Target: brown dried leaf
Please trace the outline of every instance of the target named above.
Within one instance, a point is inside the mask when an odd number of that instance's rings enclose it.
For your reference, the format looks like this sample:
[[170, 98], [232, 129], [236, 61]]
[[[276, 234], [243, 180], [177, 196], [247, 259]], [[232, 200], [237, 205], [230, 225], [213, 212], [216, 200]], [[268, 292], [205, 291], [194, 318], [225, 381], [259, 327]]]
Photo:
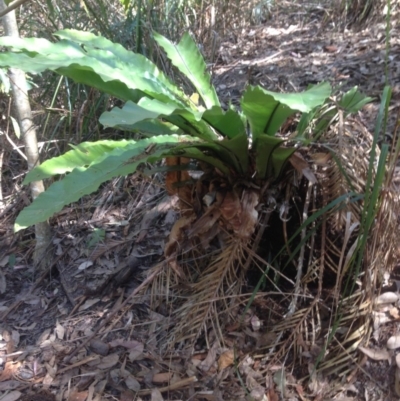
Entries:
[[43, 380], [43, 385], [48, 386], [49, 386], [54, 382], [55, 376], [51, 376], [53, 375], [49, 372], [47, 372]]
[[10, 380], [6, 381], [0, 382], [0, 391], [5, 391], [12, 390], [19, 387], [20, 386], [20, 382], [16, 380]]
[[128, 388], [129, 389], [134, 391], [137, 392], [139, 391], [141, 387], [140, 384], [137, 379], [133, 376], [129, 374], [124, 379], [125, 383]]
[[21, 396], [22, 395], [21, 392], [17, 391], [11, 391], [11, 392], [7, 394], [0, 399], [3, 401], [14, 401], [18, 400]]
[[154, 374], [152, 378], [152, 382], [156, 384], [165, 383], [166, 383], [170, 382], [171, 378], [172, 378], [173, 374], [172, 372], [165, 372], [163, 373], [158, 373]]
[[205, 359], [201, 362], [200, 366], [201, 370], [205, 372], [209, 371], [212, 366], [216, 360], [217, 351], [219, 346], [218, 347], [218, 343], [214, 343], [210, 350], [209, 350]]
[[261, 322], [257, 315], [253, 315], [250, 320], [250, 321], [253, 331], [259, 331], [261, 327]]
[[268, 389], [268, 400], [271, 401], [279, 401], [279, 396], [275, 391], [273, 387], [272, 387]]
[[396, 349], [400, 347], [400, 336], [398, 333], [397, 335], [391, 336], [387, 341], [387, 348], [390, 349]]
[[170, 256], [176, 252], [178, 247], [182, 243], [185, 238], [185, 230], [189, 228], [195, 218], [195, 214], [190, 216], [184, 216], [177, 220], [173, 226], [167, 242], [164, 249], [164, 253], [166, 257]]
[[122, 392], [120, 396], [120, 401], [134, 401], [136, 399], [135, 394], [133, 391], [129, 390], [126, 390]]
[[60, 324], [58, 320], [56, 322], [56, 326], [55, 331], [58, 339], [63, 340], [64, 338], [65, 332], [65, 328]]
[[319, 152], [312, 154], [311, 157], [316, 165], [323, 166], [327, 165], [328, 163], [332, 158], [331, 154], [329, 153], [317, 153]]
[[197, 221], [195, 221], [191, 228], [187, 231], [187, 235], [189, 238], [193, 236], [201, 235], [208, 232], [210, 230], [217, 224], [217, 222], [221, 215], [221, 211], [217, 209], [215, 204], [208, 208], [205, 214], [200, 217]]
[[90, 261], [85, 261], [81, 263], [78, 267], [78, 270], [84, 270], [93, 265], [93, 261], [89, 260]]
[[325, 50], [330, 53], [334, 53], [338, 52], [338, 47], [334, 45], [328, 45], [324, 47]]
[[97, 368], [102, 369], [108, 369], [116, 365], [119, 361], [119, 354], [117, 353], [113, 353], [115, 354], [111, 354], [102, 358], [101, 359], [100, 363], [97, 366]]
[[95, 304], [99, 302], [100, 300], [100, 298], [94, 298], [90, 299], [87, 299], [84, 304], [79, 307], [79, 311], [83, 311], [90, 308], [91, 307]]
[[164, 401], [164, 400], [161, 393], [158, 389], [154, 388], [156, 389], [152, 389], [151, 394], [151, 401]]
[[385, 349], [372, 349], [360, 346], [359, 345], [359, 350], [361, 351], [371, 359], [376, 360], [374, 361], [383, 360], [390, 360], [391, 358], [387, 350]]
[[389, 303], [394, 303], [398, 301], [399, 297], [399, 295], [393, 292], [386, 292], [381, 294], [376, 298], [375, 302], [377, 305]]
[[394, 307], [389, 310], [389, 312], [390, 316], [394, 318], [395, 319], [400, 319], [400, 316], [399, 311], [397, 307]]
[[218, 360], [218, 370], [221, 371], [226, 368], [232, 365], [234, 361], [234, 354], [233, 350], [229, 350], [222, 353]]
[[142, 359], [144, 348], [144, 347], [143, 343], [133, 340], [126, 340], [118, 339], [113, 341], [109, 342], [110, 347], [114, 348], [112, 347], [122, 346], [126, 348], [130, 351], [129, 353], [129, 357], [130, 361], [139, 360], [137, 359]]
[[6, 291], [7, 287], [6, 283], [6, 279], [4, 273], [0, 271], [0, 294], [4, 294]]
[[90, 343], [90, 347], [92, 351], [100, 355], [104, 356], [108, 355], [110, 347], [108, 344], [98, 339], [93, 339]]
[[68, 396], [68, 401], [84, 401], [86, 400], [88, 396], [88, 392], [87, 390], [80, 392], [79, 392], [75, 390], [71, 392], [69, 398]]
[[304, 175], [311, 183], [316, 184], [317, 180], [308, 163], [303, 157], [300, 153], [296, 152], [290, 157], [289, 161], [292, 165], [299, 173]]
[[[166, 176], [165, 184], [167, 192], [171, 196], [177, 193], [177, 188], [175, 185], [179, 180], [179, 173], [181, 173], [178, 170], [174, 171], [167, 171]], [[165, 159], [165, 161], [166, 165], [171, 167], [180, 165], [180, 160], [177, 156], [175, 157], [169, 157]]]
[[239, 197], [237, 193], [233, 191], [228, 191], [225, 195], [219, 209], [221, 211], [222, 217], [226, 219], [228, 222], [232, 224], [232, 220], [236, 218], [237, 215], [241, 213], [241, 205]]
[[0, 267], [4, 267], [8, 264], [10, 257], [10, 255], [8, 255], [4, 256], [4, 257], [0, 259]]
[[235, 231], [237, 235], [241, 238], [249, 238], [253, 234], [258, 221], [258, 213], [256, 207], [259, 202], [259, 192], [252, 190], [245, 190], [242, 195], [242, 212], [240, 218], [240, 225]]
[[395, 376], [395, 390], [397, 395], [400, 396], [400, 368], [398, 367], [396, 367]]
[[0, 382], [7, 381], [8, 381], [15, 376], [16, 371], [17, 372], [21, 365], [21, 362], [13, 363], [10, 361], [6, 361], [5, 365], [1, 373], [0, 374]]

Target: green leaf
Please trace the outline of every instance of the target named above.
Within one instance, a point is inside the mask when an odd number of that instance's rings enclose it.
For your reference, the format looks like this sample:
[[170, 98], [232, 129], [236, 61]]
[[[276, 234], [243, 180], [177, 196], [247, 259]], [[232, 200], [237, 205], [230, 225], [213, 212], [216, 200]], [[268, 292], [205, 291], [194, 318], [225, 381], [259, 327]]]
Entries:
[[[198, 145], [182, 145], [178, 148], [172, 149], [169, 153], [165, 153], [163, 157], [172, 156], [177, 156], [195, 159], [198, 160], [203, 161], [214, 167], [218, 168], [222, 173], [228, 176], [231, 172], [232, 159], [226, 158], [228, 162], [226, 164], [221, 155], [221, 151], [216, 144], [210, 143], [203, 143]], [[215, 152], [210, 154], [210, 152], [206, 153], [205, 151], [213, 150]]]
[[136, 123], [132, 125], [119, 124], [114, 127], [124, 131], [139, 133], [146, 136], [165, 135], [169, 135], [178, 134], [183, 135], [184, 133], [177, 127], [168, 122], [166, 122], [156, 119], [148, 119], [150, 120], [141, 121]]
[[280, 176], [289, 159], [296, 150], [295, 148], [289, 148], [279, 147], [275, 149], [274, 148], [271, 159], [271, 166], [272, 170], [271, 175], [276, 179]]
[[253, 138], [255, 141], [257, 139], [258, 135], [266, 133], [268, 135], [275, 135], [281, 125], [288, 117], [294, 113], [294, 110], [283, 104], [281, 104], [275, 100], [273, 96], [267, 93], [260, 87], [249, 86], [243, 95], [241, 101], [241, 106], [243, 111], [249, 122]]
[[264, 89], [259, 86], [255, 87], [249, 86], [243, 95], [241, 100], [241, 104], [243, 112], [247, 117], [252, 131], [253, 139], [257, 139], [257, 136], [264, 133], [271, 136], [276, 134], [280, 127], [286, 120], [291, 115], [296, 111], [304, 112], [308, 112], [317, 106], [322, 105], [330, 94], [331, 91], [329, 83], [323, 83], [313, 87], [302, 93], [275, 93]]
[[[94, 35], [93, 33], [70, 29], [58, 31], [55, 35], [63, 39], [69, 40], [84, 46], [84, 48], [88, 55], [114, 68], [120, 69], [124, 74], [128, 72], [128, 76], [133, 82], [142, 76], [147, 80], [159, 83], [163, 87], [173, 95], [169, 98], [186, 99], [186, 95], [160, 71], [154, 63], [141, 54], [135, 53], [124, 48], [121, 44], [115, 43], [101, 36]], [[142, 87], [137, 88], [148, 93]]]
[[237, 135], [234, 138], [230, 139], [227, 138], [217, 143], [219, 146], [228, 150], [231, 152], [232, 156], [235, 160], [235, 170], [240, 174], [245, 174], [248, 172], [249, 164], [249, 145], [247, 135], [244, 133]]
[[[311, 112], [303, 114], [297, 127], [297, 137], [302, 136], [312, 121], [315, 121], [315, 126], [312, 132], [312, 140], [317, 139], [319, 135], [323, 132], [334, 122], [338, 120], [338, 112], [337, 105], [332, 103], [324, 105], [326, 107], [315, 107]], [[353, 87], [341, 97], [337, 103], [343, 111], [344, 118], [346, 118], [349, 114], [358, 112], [364, 105], [372, 101], [373, 99], [362, 94], [357, 87]]]
[[286, 105], [292, 109], [302, 112], [309, 112], [314, 108], [323, 104], [324, 104], [325, 100], [330, 96], [331, 92], [331, 88], [330, 84], [326, 82], [323, 82], [310, 88], [303, 92], [297, 93], [276, 93], [268, 91], [264, 91], [274, 97], [274, 99], [281, 103]]
[[[78, 200], [83, 196], [95, 192], [103, 182], [107, 181], [116, 176], [124, 176], [134, 172], [137, 168], [139, 164], [146, 162], [153, 162], [163, 157], [170, 148], [188, 138], [180, 136], [159, 136], [149, 139], [145, 139], [137, 142], [133, 141], [128, 141], [124, 147], [114, 148], [101, 162], [92, 164], [88, 167], [77, 167], [63, 179], [52, 184], [46, 191], [42, 193], [27, 207], [18, 215], [14, 229], [17, 231], [46, 220], [67, 205]], [[146, 151], [151, 144], [157, 144], [150, 153]]]
[[125, 12], [128, 11], [131, 1], [132, 0], [119, 0], [124, 9]]
[[194, 146], [199, 149], [210, 154], [215, 158], [219, 159], [233, 171], [237, 174], [244, 174], [248, 168], [248, 146], [247, 137], [243, 136], [238, 136], [232, 140], [227, 139], [220, 141], [198, 143]]
[[340, 107], [342, 107], [347, 113], [345, 114], [351, 113], [355, 113], [359, 111], [365, 105], [374, 99], [366, 96], [359, 91], [357, 85], [343, 95], [339, 102]]
[[187, 32], [185, 33], [177, 46], [166, 38], [155, 32], [154, 37], [158, 44], [163, 47], [167, 55], [175, 66], [189, 79], [203, 100], [207, 108], [220, 105], [215, 89], [210, 82], [211, 78], [206, 69], [206, 65], [202, 56], [196, 44]]
[[144, 120], [162, 117], [181, 128], [185, 133], [207, 140], [215, 140], [219, 138], [206, 123], [201, 120], [201, 113], [192, 111], [185, 108], [180, 108], [173, 103], [162, 103], [155, 99], [142, 98], [138, 104], [129, 101], [124, 105], [122, 109], [115, 107], [109, 112], [103, 113], [99, 120], [101, 124], [111, 127], [122, 125], [131, 125]]
[[246, 134], [245, 126], [239, 113], [229, 108], [226, 112], [219, 106], [215, 106], [210, 109], [206, 110], [203, 114], [202, 118], [221, 134], [228, 138], [233, 138], [238, 135]]
[[23, 184], [25, 185], [31, 182], [45, 179], [55, 175], [71, 172], [74, 168], [87, 166], [94, 162], [99, 161], [116, 148], [126, 147], [130, 142], [123, 140], [119, 141], [105, 140], [94, 142], [84, 142], [76, 146], [70, 144], [74, 149], [69, 151], [62, 155], [48, 160], [44, 162], [39, 166], [30, 171], [24, 179]]
[[282, 139], [272, 136], [262, 134], [257, 137], [257, 140], [253, 148], [255, 152], [255, 160], [257, 176], [262, 179], [269, 177], [272, 173], [271, 156], [275, 149], [282, 145], [284, 143]]
[[66, 30], [57, 32], [58, 37], [66, 38], [54, 44], [45, 39], [33, 38], [20, 38], [0, 37], [0, 44], [22, 52], [12, 53], [8, 52], [0, 53], [0, 66], [19, 68], [26, 72], [37, 73], [47, 70], [52, 70], [60, 74], [70, 77], [75, 80], [106, 91], [111, 94], [117, 95], [117, 91], [112, 88], [115, 82], [126, 86], [127, 90], [134, 90], [132, 101], [137, 101], [137, 91], [142, 91], [150, 96], [165, 102], [173, 101], [185, 108], [188, 103], [186, 96], [175, 85], [171, 83], [155, 65], [143, 56], [127, 50], [120, 45], [88, 32], [83, 32], [72, 30]]

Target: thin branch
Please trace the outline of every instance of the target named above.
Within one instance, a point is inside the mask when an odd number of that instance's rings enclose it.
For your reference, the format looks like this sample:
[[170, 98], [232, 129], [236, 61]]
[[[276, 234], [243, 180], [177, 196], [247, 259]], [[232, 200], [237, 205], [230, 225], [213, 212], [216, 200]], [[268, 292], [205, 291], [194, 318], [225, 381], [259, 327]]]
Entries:
[[4, 10], [0, 11], [0, 17], [2, 17], [19, 7], [21, 5], [30, 0], [15, 0], [7, 6]]

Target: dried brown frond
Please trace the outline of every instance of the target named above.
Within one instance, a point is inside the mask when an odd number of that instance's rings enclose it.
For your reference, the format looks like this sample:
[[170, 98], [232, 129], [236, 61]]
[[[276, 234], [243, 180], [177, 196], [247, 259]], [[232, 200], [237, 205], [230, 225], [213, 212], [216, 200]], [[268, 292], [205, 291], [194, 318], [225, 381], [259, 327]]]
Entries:
[[[234, 240], [232, 239], [217, 256], [213, 258], [210, 264], [205, 270], [201, 272], [198, 280], [190, 284], [184, 293], [185, 299], [187, 299], [178, 309], [173, 312], [172, 319], [176, 324], [170, 334], [168, 344], [171, 345], [178, 342], [187, 341], [192, 345], [202, 331], [207, 331], [208, 328], [212, 328], [218, 339], [223, 339], [223, 333], [222, 328], [226, 322], [226, 312], [232, 309], [235, 304], [235, 298], [240, 292], [244, 275], [244, 268], [246, 257], [245, 249], [249, 240]], [[225, 317], [225, 321], [221, 321], [221, 315]]]
[[[293, 363], [304, 358], [318, 370], [327, 373], [335, 373], [340, 376], [347, 375], [356, 368], [363, 357], [357, 351], [359, 345], [367, 343], [371, 334], [371, 318], [373, 302], [380, 285], [384, 271], [390, 272], [396, 264], [397, 250], [399, 199], [389, 173], [385, 186], [381, 191], [379, 203], [372, 230], [368, 235], [367, 245], [359, 272], [354, 270], [357, 249], [361, 237], [360, 228], [362, 217], [363, 201], [344, 202], [328, 210], [315, 220], [314, 224], [304, 229], [300, 237], [306, 239], [297, 256], [296, 282], [291, 298], [282, 298], [281, 305], [286, 305], [287, 313], [271, 327], [275, 340], [270, 346], [268, 359], [271, 364], [290, 356]], [[352, 192], [364, 195], [373, 137], [356, 118], [330, 130], [319, 143], [311, 147], [307, 155], [314, 160], [314, 172], [318, 179], [318, 185], [309, 184], [303, 192], [303, 222], [311, 213], [322, 209], [340, 197]], [[376, 159], [380, 155], [377, 149]], [[309, 233], [307, 240], [305, 232]]]

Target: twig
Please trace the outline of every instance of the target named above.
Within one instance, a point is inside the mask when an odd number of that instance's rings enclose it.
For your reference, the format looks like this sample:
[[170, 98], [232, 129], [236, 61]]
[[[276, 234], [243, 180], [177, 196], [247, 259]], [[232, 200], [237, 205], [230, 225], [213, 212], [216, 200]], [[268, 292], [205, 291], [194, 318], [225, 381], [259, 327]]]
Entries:
[[2, 17], [13, 10], [17, 8], [24, 3], [28, 1], [29, 0], [16, 0], [14, 1], [8, 5], [5, 9], [0, 12], [0, 17]]

